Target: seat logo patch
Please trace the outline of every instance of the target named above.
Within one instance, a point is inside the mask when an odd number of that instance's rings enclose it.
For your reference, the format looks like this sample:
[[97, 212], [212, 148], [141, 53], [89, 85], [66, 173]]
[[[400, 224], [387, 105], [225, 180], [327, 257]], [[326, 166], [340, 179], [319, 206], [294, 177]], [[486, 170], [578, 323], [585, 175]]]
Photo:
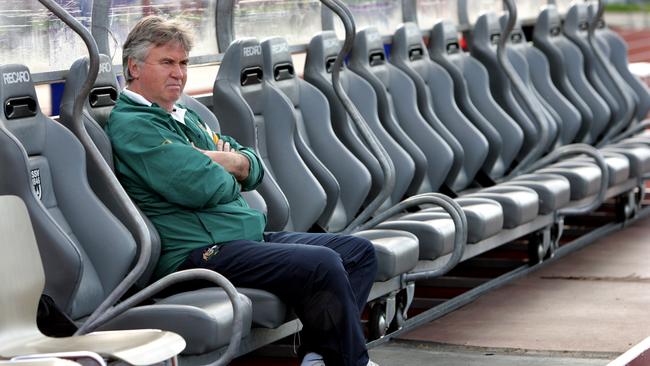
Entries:
[[329, 49], [334, 48], [338, 49], [340, 42], [337, 38], [330, 38], [324, 40], [324, 45], [325, 49], [329, 51]]
[[367, 39], [368, 43], [372, 44], [373, 43], [380, 42], [382, 41], [382, 37], [380, 33], [376, 32], [370, 32], [368, 33], [367, 34]]
[[243, 47], [242, 49], [242, 53], [244, 57], [254, 56], [258, 56], [261, 55], [261, 48], [260, 44], [255, 46]]
[[3, 73], [2, 77], [5, 85], [28, 82], [30, 81], [30, 76], [29, 72], [25, 70], [26, 71], [22, 71]]
[[31, 170], [30, 177], [31, 175], [31, 181], [34, 192], [37, 198], [40, 200], [42, 199], [42, 191], [41, 184], [40, 169], [36, 168], [36, 169]]
[[99, 69], [99, 73], [109, 73], [111, 70], [111, 63], [109, 62], [103, 62], [105, 63], [100, 63]]
[[283, 53], [285, 53], [289, 51], [289, 48], [288, 43], [286, 43], [282, 42], [284, 43], [275, 44], [271, 46], [273, 55], [274, 54]]

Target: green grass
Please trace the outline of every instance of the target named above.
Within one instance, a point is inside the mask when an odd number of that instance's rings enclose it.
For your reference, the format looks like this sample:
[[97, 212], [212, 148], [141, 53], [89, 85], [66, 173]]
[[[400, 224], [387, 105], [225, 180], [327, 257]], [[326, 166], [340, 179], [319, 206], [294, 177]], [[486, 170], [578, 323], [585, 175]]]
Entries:
[[650, 11], [650, 4], [645, 2], [642, 4], [605, 4], [605, 11], [612, 12], [646, 12]]

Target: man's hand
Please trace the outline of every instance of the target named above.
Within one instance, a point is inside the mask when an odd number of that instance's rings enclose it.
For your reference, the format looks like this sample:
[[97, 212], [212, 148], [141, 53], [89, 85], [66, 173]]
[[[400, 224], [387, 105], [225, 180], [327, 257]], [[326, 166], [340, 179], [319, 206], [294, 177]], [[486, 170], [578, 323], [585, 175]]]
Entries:
[[215, 163], [221, 165], [224, 169], [230, 173], [240, 182], [244, 180], [248, 177], [250, 169], [250, 163], [247, 157], [239, 153], [226, 142], [220, 139], [217, 143], [217, 150], [213, 151], [203, 150], [194, 146], [194, 148], [207, 156]]

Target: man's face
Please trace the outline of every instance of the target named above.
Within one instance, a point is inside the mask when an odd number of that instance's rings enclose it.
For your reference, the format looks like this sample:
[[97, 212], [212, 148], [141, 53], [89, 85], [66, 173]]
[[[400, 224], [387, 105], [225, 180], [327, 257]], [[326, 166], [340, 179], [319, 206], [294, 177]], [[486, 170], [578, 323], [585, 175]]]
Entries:
[[161, 46], [152, 47], [144, 61], [145, 62], [132, 62], [135, 60], [129, 59], [129, 70], [134, 79], [129, 86], [129, 89], [140, 94], [150, 101], [157, 104], [166, 110], [171, 111], [175, 102], [179, 99], [184, 88], [187, 78], [188, 53], [179, 42], [172, 42]]

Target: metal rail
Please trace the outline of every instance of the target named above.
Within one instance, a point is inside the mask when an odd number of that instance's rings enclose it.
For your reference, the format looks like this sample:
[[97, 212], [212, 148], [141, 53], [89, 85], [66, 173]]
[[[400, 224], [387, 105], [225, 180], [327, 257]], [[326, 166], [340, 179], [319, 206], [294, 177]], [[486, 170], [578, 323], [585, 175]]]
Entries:
[[332, 68], [332, 84], [336, 94], [358, 129], [362, 138], [378, 160], [384, 174], [384, 180], [382, 189], [376, 197], [366, 206], [362, 212], [353, 219], [343, 231], [345, 233], [355, 231], [374, 214], [377, 210], [391, 194], [396, 183], [395, 170], [392, 160], [388, 158], [388, 154], [384, 148], [365, 121], [356, 107], [349, 98], [341, 86], [340, 77], [340, 71], [345, 58], [350, 52], [353, 45], [356, 32], [353, 17], [348, 8], [339, 0], [321, 0], [321, 3], [325, 5], [338, 15], [343, 23], [345, 31], [345, 37], [343, 45], [336, 58]]

